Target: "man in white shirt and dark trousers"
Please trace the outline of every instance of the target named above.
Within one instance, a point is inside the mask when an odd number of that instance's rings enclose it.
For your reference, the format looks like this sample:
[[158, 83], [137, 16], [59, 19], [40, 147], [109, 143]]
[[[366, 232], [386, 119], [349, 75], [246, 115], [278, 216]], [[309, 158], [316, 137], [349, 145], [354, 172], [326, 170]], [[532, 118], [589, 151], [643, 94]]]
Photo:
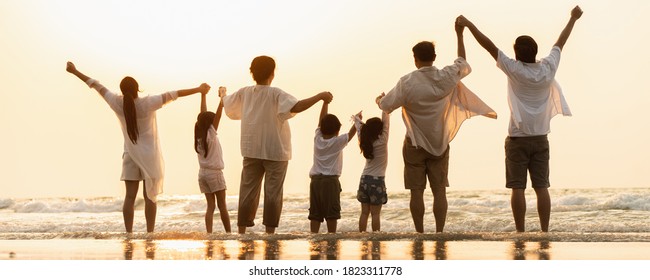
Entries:
[[486, 49], [497, 62], [497, 66], [508, 76], [508, 100], [511, 113], [508, 136], [505, 143], [506, 161], [506, 187], [512, 189], [511, 204], [514, 219], [517, 232], [525, 232], [525, 224], [526, 202], [524, 193], [527, 181], [527, 172], [530, 173], [532, 185], [537, 197], [537, 208], [542, 232], [548, 232], [551, 208], [551, 201], [549, 191], [549, 146], [547, 135], [550, 131], [550, 119], [559, 113], [569, 117], [571, 113], [555, 77], [559, 65], [561, 51], [573, 29], [574, 23], [582, 16], [582, 10], [577, 5], [571, 12], [571, 17], [548, 56], [537, 61], [537, 44], [530, 36], [521, 36], [517, 38], [514, 45], [516, 60], [509, 58], [488, 38], [478, 30], [474, 24], [461, 15], [457, 18], [457, 23], [468, 28], [481, 46]]
[[356, 132], [356, 128], [353, 124], [348, 133], [339, 135], [341, 124], [338, 118], [334, 115], [328, 113], [328, 102], [323, 102], [321, 111], [319, 117], [318, 127], [315, 132], [313, 164], [309, 174], [311, 179], [310, 186], [310, 204], [309, 211], [310, 229], [312, 233], [319, 233], [320, 225], [325, 219], [327, 225], [327, 229], [330, 234], [336, 232], [337, 226], [337, 221], [340, 217], [341, 210], [340, 199], [341, 186], [339, 179], [342, 171], [343, 159], [342, 154], [343, 150], [354, 136]]

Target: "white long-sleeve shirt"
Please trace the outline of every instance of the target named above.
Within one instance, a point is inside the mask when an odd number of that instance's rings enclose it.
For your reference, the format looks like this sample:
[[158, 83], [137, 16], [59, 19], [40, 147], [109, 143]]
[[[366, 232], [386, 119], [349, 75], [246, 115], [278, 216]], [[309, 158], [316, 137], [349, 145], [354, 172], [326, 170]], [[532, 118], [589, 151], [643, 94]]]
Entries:
[[87, 81], [88, 86], [100, 93], [104, 91], [103, 97], [110, 107], [115, 113], [120, 123], [124, 139], [124, 150], [140, 168], [145, 178], [144, 182], [148, 198], [154, 202], [157, 202], [157, 196], [163, 192], [164, 168], [164, 162], [158, 136], [156, 117], [156, 111], [169, 102], [178, 99], [178, 93], [175, 91], [168, 92], [158, 95], [139, 97], [134, 100], [136, 109], [137, 121], [139, 134], [138, 135], [137, 144], [132, 143], [129, 137], [124, 116], [123, 103], [124, 95], [118, 95], [108, 90], [96, 80], [92, 79]]
[[459, 57], [452, 65], [447, 66], [442, 69], [438, 69], [434, 66], [420, 68], [402, 77], [397, 84], [380, 102], [380, 108], [385, 111], [390, 112], [402, 106], [402, 116], [407, 130], [407, 134], [413, 145], [419, 147], [436, 156], [443, 154], [459, 129], [463, 121], [475, 115], [481, 115], [492, 118], [496, 118], [496, 113], [459, 81], [471, 72], [471, 68], [464, 58]]

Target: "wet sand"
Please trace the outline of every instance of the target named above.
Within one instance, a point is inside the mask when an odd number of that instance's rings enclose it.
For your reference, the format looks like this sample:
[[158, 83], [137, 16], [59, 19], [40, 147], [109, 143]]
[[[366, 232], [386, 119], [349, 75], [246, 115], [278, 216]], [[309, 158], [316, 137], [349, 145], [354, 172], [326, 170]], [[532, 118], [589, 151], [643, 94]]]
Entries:
[[0, 240], [0, 260], [200, 260], [650, 260], [650, 242], [606, 242], [595, 238], [596, 241], [556, 241], [552, 235], [525, 235], [513, 240], [503, 237], [496, 240], [472, 239], [457, 240], [443, 235], [404, 235], [397, 238], [393, 235], [378, 235], [362, 238], [357, 235], [330, 235], [326, 234], [294, 236], [295, 235], [212, 235], [209, 239], [189, 238], [180, 239], [162, 235], [157, 238], [139, 238], [148, 236], [144, 235], [125, 238], [93, 239], [60, 239]]

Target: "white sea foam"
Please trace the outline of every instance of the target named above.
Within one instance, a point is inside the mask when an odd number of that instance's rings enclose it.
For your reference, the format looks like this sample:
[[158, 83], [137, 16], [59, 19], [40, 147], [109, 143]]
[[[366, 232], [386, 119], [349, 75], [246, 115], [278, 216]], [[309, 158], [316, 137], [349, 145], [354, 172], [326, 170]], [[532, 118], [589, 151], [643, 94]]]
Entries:
[[[587, 189], [559, 190], [552, 189], [552, 199], [551, 231], [570, 233], [650, 233], [650, 189]], [[0, 234], [18, 233], [43, 234], [75, 234], [115, 232], [123, 232], [124, 228], [121, 210], [123, 199], [103, 197], [87, 199], [66, 198], [18, 199], [0, 198]], [[448, 192], [449, 208], [445, 232], [491, 232], [498, 233], [515, 231], [510, 208], [509, 192], [501, 190], [453, 191]], [[156, 232], [205, 232], [204, 217], [206, 203], [203, 195], [188, 195], [184, 196], [163, 195], [159, 198]], [[412, 232], [413, 228], [409, 208], [409, 194], [404, 192], [390, 194], [388, 203], [383, 206], [381, 216], [381, 230], [388, 233]], [[309, 196], [301, 194], [285, 195], [281, 224], [277, 232], [295, 234], [309, 232], [308, 210], [309, 206]], [[342, 218], [338, 223], [338, 232], [357, 233], [360, 205], [353, 193], [341, 193]], [[539, 231], [534, 194], [531, 189], [528, 195], [527, 230]], [[430, 191], [426, 196], [425, 232], [435, 232]], [[136, 204], [135, 231], [143, 231], [146, 227], [143, 212], [143, 200], [139, 198]], [[236, 196], [228, 196], [227, 203], [232, 226], [236, 228], [238, 200]], [[264, 204], [260, 204], [254, 226], [249, 231], [260, 233], [265, 232], [261, 221]], [[224, 232], [218, 213], [214, 216], [214, 232]], [[325, 232], [325, 224], [320, 231]]]

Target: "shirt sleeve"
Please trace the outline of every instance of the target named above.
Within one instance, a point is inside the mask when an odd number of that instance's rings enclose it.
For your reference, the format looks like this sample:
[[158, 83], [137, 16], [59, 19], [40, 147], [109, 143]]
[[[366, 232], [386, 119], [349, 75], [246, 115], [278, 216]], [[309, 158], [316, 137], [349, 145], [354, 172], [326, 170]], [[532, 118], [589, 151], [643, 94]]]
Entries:
[[285, 120], [289, 119], [296, 115], [296, 113], [292, 113], [291, 110], [295, 105], [299, 101], [295, 97], [287, 93], [280, 89], [276, 89], [278, 90], [277, 101], [277, 107], [278, 117]]
[[224, 111], [229, 118], [235, 120], [241, 120], [242, 114], [243, 99], [243, 95], [242, 88], [233, 94], [225, 96], [222, 98], [224, 106]]
[[89, 87], [96, 90], [101, 96], [101, 92], [104, 91], [104, 93], [102, 96], [105, 101], [109, 106], [112, 109], [117, 112], [121, 107], [122, 106], [121, 97], [107, 89], [98, 81], [94, 79], [89, 79], [86, 83]]
[[558, 46], [554, 46], [551, 50], [550, 54], [546, 57], [542, 59], [543, 63], [547, 64], [550, 69], [554, 74], [556, 72], [559, 66], [561, 55], [561, 50]]
[[498, 51], [497, 62], [497, 67], [502, 70], [505, 74], [509, 75], [513, 70], [513, 68], [516, 64], [516, 60], [513, 59], [508, 57], [504, 52], [500, 50]]
[[348, 133], [345, 133], [338, 136], [337, 136], [335, 144], [337, 149], [338, 149], [342, 150], [345, 146], [346, 147], [349, 142], [349, 138]]
[[171, 92], [166, 92], [162, 94], [152, 96], [142, 97], [145, 111], [154, 111], [159, 109], [170, 102], [175, 100], [179, 97], [177, 91], [169, 91]]
[[445, 67], [441, 70], [449, 77], [453, 77], [456, 82], [457, 82], [471, 73], [471, 68], [467, 61], [464, 58], [460, 57], [454, 61], [454, 64]]

